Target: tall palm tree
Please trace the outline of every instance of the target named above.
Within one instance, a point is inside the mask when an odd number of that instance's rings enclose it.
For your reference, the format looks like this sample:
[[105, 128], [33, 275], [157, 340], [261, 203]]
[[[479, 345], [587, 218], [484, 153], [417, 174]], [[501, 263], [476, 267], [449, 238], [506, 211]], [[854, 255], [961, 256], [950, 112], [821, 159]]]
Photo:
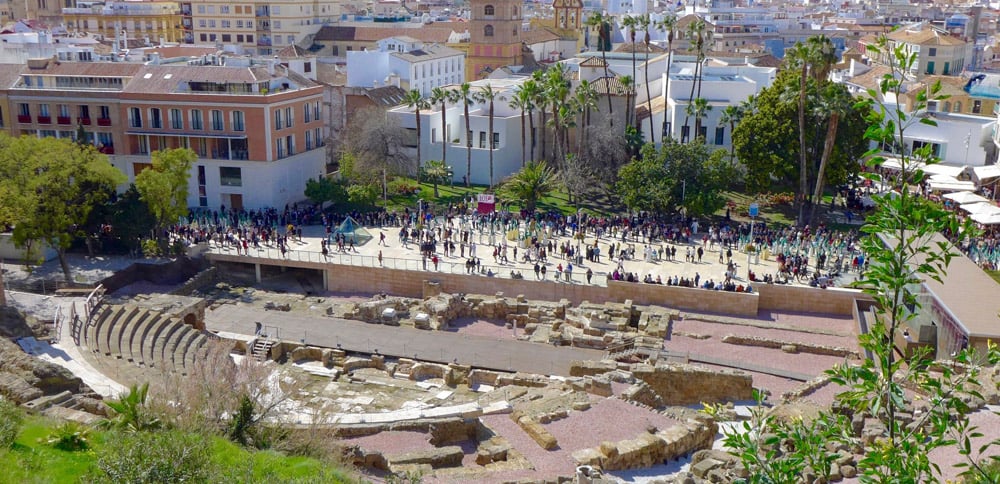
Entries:
[[[673, 13], [665, 15], [660, 21], [655, 22], [655, 28], [667, 33], [667, 48], [668, 52], [664, 91], [665, 95], [669, 92], [670, 74], [670, 70], [672, 63], [672, 57], [673, 51], [672, 47], [675, 36], [677, 18]], [[667, 138], [672, 138], [672, 133], [667, 132], [663, 135]], [[664, 117], [668, 116], [665, 110]], [[652, 113], [650, 122], [652, 123]]]
[[416, 140], [417, 154], [417, 164], [418, 172], [422, 165], [421, 148], [422, 143], [421, 130], [421, 109], [430, 109], [430, 106], [419, 90], [413, 89], [405, 95], [403, 102], [410, 108], [414, 109], [417, 141]]
[[[609, 22], [611, 17], [601, 12], [595, 12], [588, 17], [586, 25], [590, 27], [597, 27], [599, 35], [599, 47], [602, 57], [605, 81], [607, 82], [608, 78], [608, 64], [606, 58], [606, 51], [610, 49], [610, 26]], [[607, 91], [607, 100], [609, 111], [608, 120], [613, 128], [613, 109], [610, 88]]]
[[525, 210], [529, 213], [533, 213], [539, 200], [555, 189], [555, 175], [552, 169], [543, 161], [536, 162], [532, 161], [502, 184], [499, 191], [507, 199], [516, 200], [524, 203]]
[[476, 103], [476, 95], [471, 90], [471, 86], [468, 82], [462, 84], [457, 92], [455, 92], [455, 99], [452, 101], [461, 101], [463, 105], [465, 121], [465, 131], [464, 135], [466, 139], [467, 157], [467, 171], [465, 179], [465, 183], [466, 187], [471, 186], [471, 155], [473, 143], [471, 130], [471, 126], [469, 114], [469, 105]]
[[[632, 56], [632, 80], [636, 80], [636, 29], [638, 26], [638, 18], [630, 15], [623, 17], [622, 22], [624, 27], [628, 28], [631, 45]], [[630, 120], [634, 112], [634, 108], [631, 104], [627, 104], [629, 110], [626, 114], [626, 125], [631, 125]]]
[[432, 182], [435, 198], [439, 198], [438, 184], [446, 180], [450, 171], [445, 163], [441, 160], [429, 160], [424, 166], [424, 176]]
[[702, 124], [702, 119], [707, 116], [708, 112], [712, 110], [712, 107], [706, 98], [696, 98], [693, 103], [688, 105], [687, 114], [694, 117], [695, 121], [694, 129], [695, 133], [692, 139], [696, 139], [700, 136]]
[[[691, 86], [688, 103], [688, 107], [686, 111], [684, 126], [685, 128], [689, 126], [689, 118], [693, 109], [691, 107], [695, 99], [695, 94], [704, 53], [706, 23], [700, 18], [690, 23], [687, 28], [687, 33], [691, 43], [690, 49], [696, 52], [696, 60], [694, 76]], [[689, 132], [687, 138], [681, 141], [686, 142], [692, 138]]]
[[560, 153], [561, 143], [562, 118], [559, 113], [565, 106], [570, 93], [571, 82], [568, 77], [565, 68], [562, 64], [556, 64], [546, 70], [545, 83], [544, 89], [548, 98], [552, 117], [551, 121], [553, 128], [553, 149], [554, 147], [553, 157], [557, 162], [564, 153]]
[[633, 126], [632, 121], [634, 114], [634, 105], [633, 107], [634, 100], [635, 86], [634, 77], [626, 75], [619, 78], [620, 87], [618, 89], [618, 94], [625, 94], [626, 106], [626, 122], [625, 120], [626, 127]]
[[450, 142], [449, 136], [447, 132], [446, 105], [451, 100], [453, 96], [451, 92], [440, 87], [436, 87], [432, 89], [429, 102], [434, 105], [440, 105], [441, 122], [442, 155], [441, 162], [445, 165], [447, 165], [446, 159], [447, 149]]
[[[732, 139], [732, 135], [735, 129], [735, 125], [741, 120], [744, 114], [741, 105], [730, 105], [725, 108], [721, 114], [720, 119], [720, 124], [728, 124], [730, 128], [730, 136]], [[731, 146], [730, 151], [730, 158], [731, 164], [735, 164], [735, 144], [730, 143]]]
[[650, 142], [655, 143], [655, 137], [652, 113], [649, 73], [650, 49], [650, 34], [649, 29], [652, 23], [648, 14], [644, 14], [638, 17], [637, 26], [643, 30], [644, 36], [643, 42], [645, 50], [644, 75], [643, 83], [645, 84], [647, 99], [647, 109], [649, 118], [650, 134]]
[[486, 84], [479, 89], [478, 97], [481, 102], [488, 103], [488, 135], [489, 153], [490, 187], [492, 190], [494, 183], [494, 163], [493, 156], [495, 145], [493, 136], [494, 130], [494, 108], [495, 102], [500, 92], [493, 88], [491, 84]]
[[819, 102], [814, 111], [820, 117], [828, 117], [827, 131], [820, 163], [817, 173], [813, 196], [813, 201], [806, 224], [811, 224], [814, 219], [823, 194], [825, 172], [830, 160], [836, 139], [841, 117], [849, 113], [853, 105], [852, 98], [843, 90], [831, 85], [832, 89], [826, 90], [823, 96], [819, 97]]
[[[544, 160], [547, 156], [546, 135], [546, 130], [547, 108], [549, 100], [545, 89], [546, 79], [546, 70], [537, 70], [532, 73], [531, 81], [534, 81], [535, 91], [534, 106], [538, 108], [541, 114], [540, 122], [539, 133], [541, 139], [540, 144], [541, 151], [540, 158]], [[533, 153], [532, 160], [536, 159]]]
[[577, 151], [581, 151], [586, 136], [586, 132], [590, 125], [591, 115], [591, 111], [597, 108], [597, 94], [592, 85], [586, 80], [581, 80], [574, 90], [574, 102], [581, 119], [579, 125], [583, 127], [578, 130], [579, 134], [577, 138]]
[[[528, 144], [526, 141], [526, 115], [531, 108], [533, 101], [531, 93], [527, 90], [526, 85], [530, 80], [524, 83], [515, 89], [513, 95], [510, 100], [511, 107], [520, 110], [521, 126], [521, 148], [522, 168], [526, 163], [526, 153]], [[532, 148], [534, 144], [534, 136], [532, 133]]]

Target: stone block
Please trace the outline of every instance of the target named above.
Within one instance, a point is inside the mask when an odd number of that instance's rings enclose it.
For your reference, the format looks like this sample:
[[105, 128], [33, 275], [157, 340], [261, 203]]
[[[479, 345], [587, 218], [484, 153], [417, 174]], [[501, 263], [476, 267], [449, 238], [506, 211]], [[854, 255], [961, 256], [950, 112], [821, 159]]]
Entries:
[[446, 446], [443, 447], [406, 453], [405, 454], [385, 456], [391, 468], [395, 469], [396, 466], [411, 465], [428, 465], [432, 468], [454, 467], [461, 466], [462, 460], [464, 454], [460, 446]]

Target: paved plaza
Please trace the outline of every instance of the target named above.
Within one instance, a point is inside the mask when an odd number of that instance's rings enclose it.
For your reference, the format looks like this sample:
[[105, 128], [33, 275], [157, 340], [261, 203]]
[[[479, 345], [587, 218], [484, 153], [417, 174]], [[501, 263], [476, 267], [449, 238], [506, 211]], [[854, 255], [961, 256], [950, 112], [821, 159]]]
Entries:
[[[701, 242], [704, 233], [694, 234], [692, 243], [658, 242], [649, 245], [631, 238], [623, 242], [620, 237], [602, 237], [596, 240], [601, 253], [600, 260], [595, 262], [580, 258], [572, 261], [559, 256], [558, 246], [567, 242], [578, 249], [593, 245], [596, 239], [592, 234], [579, 241], [569, 236], [552, 236], [553, 245], [557, 247], [542, 265], [546, 268], [544, 276], [535, 276], [533, 262], [523, 262], [524, 248], [518, 246], [516, 259], [514, 253], [516, 241], [504, 241], [500, 234], [473, 233], [474, 250], [471, 243], [464, 248], [457, 247], [454, 255], [443, 254], [439, 241], [435, 255], [439, 258], [436, 270], [432, 258], [425, 258], [420, 251], [420, 245], [412, 242], [404, 244], [399, 241], [399, 227], [366, 228], [374, 237], [364, 244], [338, 251], [336, 244], [329, 245], [327, 257], [321, 253], [325, 233], [323, 226], [304, 226], [302, 238], [290, 238], [288, 252], [284, 255], [275, 247], [249, 248], [249, 256], [334, 263], [348, 265], [467, 274], [466, 260], [473, 254], [480, 260], [479, 273], [508, 278], [515, 272], [527, 279], [543, 279], [562, 283], [587, 284], [586, 271], [592, 271], [591, 284], [606, 285], [606, 277], [616, 270], [634, 273], [641, 282], [648, 273], [654, 281], [658, 276], [665, 285], [671, 277], [693, 279], [697, 276], [702, 283], [708, 280], [720, 283], [725, 280], [729, 260], [727, 251], [732, 250], [732, 261], [736, 267], [734, 281], [738, 284], [747, 284], [747, 264], [760, 279], [766, 274], [775, 275], [780, 264], [766, 252], [751, 256], [734, 248], [728, 249], [717, 244], [713, 247]], [[612, 242], [617, 247], [634, 249], [635, 257], [624, 259], [605, 257]], [[507, 263], [493, 257], [495, 244], [506, 245]], [[685, 262], [687, 250], [696, 253], [700, 246], [704, 251], [701, 261]], [[217, 253], [236, 254], [234, 246], [220, 247], [213, 242], [209, 250]], [[669, 249], [677, 252], [670, 261], [664, 257], [644, 256], [647, 252], [663, 253]], [[385, 234], [385, 245], [380, 244], [381, 234]], [[854, 278], [849, 274], [840, 281]], [[566, 270], [572, 262], [572, 273]]]

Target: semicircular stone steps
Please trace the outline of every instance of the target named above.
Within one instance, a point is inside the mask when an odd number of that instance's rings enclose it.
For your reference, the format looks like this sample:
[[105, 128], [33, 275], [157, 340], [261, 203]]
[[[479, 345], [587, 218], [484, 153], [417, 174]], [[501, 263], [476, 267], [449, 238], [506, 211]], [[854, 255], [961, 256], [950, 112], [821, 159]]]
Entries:
[[152, 312], [140, 310], [136, 317], [132, 318], [133, 322], [129, 326], [122, 334], [122, 340], [119, 342], [122, 355], [131, 362], [136, 362], [141, 361], [141, 356], [133, 352], [133, 342], [140, 338], [149, 320], [155, 315]]
[[83, 342], [86, 347], [93, 352], [97, 353], [99, 350], [97, 344], [97, 336], [98, 326], [115, 313], [115, 306], [102, 305], [92, 317], [83, 334]]
[[121, 340], [123, 332], [132, 324], [139, 309], [138, 307], [126, 305], [122, 315], [111, 327], [108, 332], [109, 338], [106, 344], [109, 350], [105, 353], [117, 358], [122, 358], [121, 345]]
[[155, 343], [153, 347], [153, 356], [156, 366], [163, 368], [175, 369], [172, 361], [172, 357], [171, 353], [175, 350], [182, 336], [185, 325], [175, 318], [171, 318], [170, 323], [165, 328], [161, 337]]

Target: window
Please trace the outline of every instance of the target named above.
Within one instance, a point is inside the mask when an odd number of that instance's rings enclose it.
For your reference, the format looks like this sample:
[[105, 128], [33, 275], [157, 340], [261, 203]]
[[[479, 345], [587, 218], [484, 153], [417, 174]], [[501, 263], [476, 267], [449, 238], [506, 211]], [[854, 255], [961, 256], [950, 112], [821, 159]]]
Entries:
[[285, 126], [288, 127], [292, 127], [293, 123], [293, 110], [291, 107], [287, 107], [286, 109], [285, 107]]
[[936, 55], [936, 48], [929, 48], [928, 52], [928, 56], [931, 57], [935, 57]]
[[277, 20], [276, 20], [272, 22], [273, 24], [273, 28], [277, 30], [277, 29], [281, 29], [281, 22]]
[[215, 12], [215, 7], [214, 5], [210, 5], [207, 7], [209, 15], [210, 14], [214, 14]]
[[100, 118], [103, 119], [109, 119], [110, 117], [110, 110], [109, 106], [103, 105], [99, 107], [100, 113]]
[[961, 112], [962, 104], [960, 101], [956, 101], [954, 105], [954, 112], [959, 113]]
[[190, 125], [192, 130], [204, 130], [203, 123], [202, 111], [197, 109], [192, 109], [190, 112], [191, 117], [191, 121]]
[[495, 9], [493, 5], [486, 5], [484, 8], [484, 15], [488, 16], [492, 16], [495, 15]]
[[70, 117], [70, 110], [68, 105], [62, 104], [58, 104], [57, 107], [58, 111], [58, 115], [59, 117], [68, 118]]
[[285, 142], [283, 138], [279, 138], [275, 141], [277, 149], [277, 158], [285, 158]]
[[[243, 28], [244, 26], [244, 21], [242, 20], [237, 20], [236, 24], [237, 28]], [[237, 8], [239, 8], [238, 6]]]
[[231, 42], [232, 40], [232, 35], [230, 34], [222, 34], [221, 37], [222, 42]]
[[42, 117], [50, 117], [49, 106], [48, 104], [39, 104], [39, 116]]
[[225, 5], [221, 6], [220, 7], [220, 14], [229, 14], [230, 12], [230, 7]]
[[494, 29], [492, 25], [486, 25], [484, 28], [484, 36], [487, 37], [492, 37], [494, 34]]
[[500, 139], [500, 134], [497, 132], [493, 132], [492, 135], [493, 138], [492, 143], [492, 149], [496, 149], [499, 147]]
[[304, 122], [308, 124], [311, 120], [311, 108], [307, 103], [304, 107]]
[[274, 15], [280, 15], [280, 6], [272, 6], [271, 9], [271, 14]]
[[142, 128], [141, 109], [137, 107], [129, 108], [129, 126], [133, 128]]
[[940, 157], [940, 144], [936, 143], [927, 142], [916, 140], [912, 141], [912, 146], [913, 152], [926, 146], [930, 146], [931, 152], [935, 157]]
[[704, 140], [707, 139], [707, 129], [709, 129], [705, 126], [701, 126], [703, 127], [699, 127], [698, 134], [698, 136]]
[[295, 154], [295, 147], [294, 136], [290, 135], [285, 137], [287, 148], [287, 152], [288, 156], [291, 156]]
[[221, 20], [220, 24], [222, 29], [223, 28], [227, 29], [231, 28], [231, 21], [229, 20]]
[[202, 42], [206, 42], [207, 40], [207, 35], [203, 33], [201, 34], [200, 35], [200, 41]]
[[169, 113], [171, 125], [171, 129], [176, 129], [178, 130], [183, 129], [183, 118], [181, 110], [176, 108], [174, 109], [170, 109]]
[[150, 127], [152, 128], [159, 129], [163, 127], [162, 125], [161, 112], [159, 108], [151, 108], [149, 111]]
[[306, 130], [305, 134], [305, 138], [306, 150], [312, 150], [313, 146], [312, 145], [312, 132]]
[[138, 144], [138, 154], [149, 154], [149, 145], [147, 136], [139, 136], [137, 140]]
[[319, 121], [321, 118], [321, 111], [322, 113], [320, 102], [316, 101], [313, 106], [314, 116], [313, 116], [315, 120]]
[[220, 167], [220, 186], [242, 187], [241, 168], [240, 167]]
[[233, 131], [245, 131], [244, 113], [241, 111], [232, 111], [232, 121], [231, 125]]
[[287, 43], [289, 44], [293, 44], [295, 43], [295, 39], [294, 35], [287, 35]]
[[722, 145], [724, 144], [724, 140], [725, 128], [723, 127], [717, 127], [715, 131], [715, 144], [718, 145]]
[[204, 5], [198, 5], [197, 8], [197, 12], [200, 14], [205, 14], [206, 12], [206, 10]]
[[275, 130], [278, 130], [282, 129], [283, 125], [282, 119], [282, 110], [277, 108], [274, 112], [275, 124]]
[[78, 106], [78, 114], [79, 118], [85, 119], [89, 120], [90, 116], [89, 111], [89, 106], [85, 105], [80, 105], [82, 106]]
[[112, 134], [105, 132], [98, 132], [97, 134], [98, 144], [100, 147], [111, 148], [114, 146]]
[[225, 129], [224, 124], [222, 112], [221, 110], [212, 110], [211, 115], [212, 129], [217, 131], [221, 131]]
[[29, 116], [30, 118], [30, 108], [28, 104], [26, 103], [19, 103], [18, 108], [18, 115], [21, 116]]
[[216, 21], [213, 19], [209, 19], [208, 22], [208, 27], [211, 28], [215, 28], [216, 26]]
[[935, 63], [932, 61], [928, 61], [930, 62], [927, 62], [926, 70], [926, 74], [934, 74], [935, 70]]
[[973, 100], [973, 105], [972, 112], [975, 114], [980, 114], [982, 110], [982, 101], [980, 100]]
[[486, 148], [486, 132], [480, 130], [479, 135], [479, 148]]
[[430, 140], [432, 144], [437, 142], [437, 133], [436, 128], [432, 128]]

